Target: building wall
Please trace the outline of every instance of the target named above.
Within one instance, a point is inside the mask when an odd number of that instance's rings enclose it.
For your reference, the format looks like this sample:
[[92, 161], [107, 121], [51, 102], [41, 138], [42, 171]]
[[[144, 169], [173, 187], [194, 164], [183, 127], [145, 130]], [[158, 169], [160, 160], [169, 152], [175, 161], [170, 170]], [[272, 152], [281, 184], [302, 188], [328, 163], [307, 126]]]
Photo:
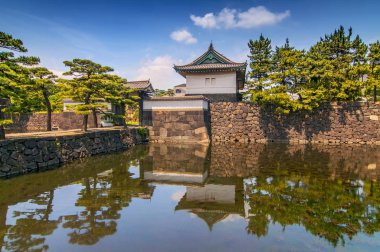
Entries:
[[185, 96], [186, 94], [186, 87], [175, 87], [174, 90], [174, 95], [177, 96]]
[[[188, 74], [186, 77], [186, 95], [201, 94], [237, 94], [236, 85], [236, 72], [228, 72], [226, 73], [215, 73], [211, 74], [207, 73], [201, 74]], [[215, 84], [206, 85], [205, 80], [207, 78], [215, 78]]]
[[144, 110], [200, 110], [207, 110], [208, 108], [208, 102], [204, 100], [201, 99], [197, 100], [187, 100], [179, 99], [177, 100], [144, 100], [143, 102], [143, 106]]
[[349, 103], [340, 105], [332, 104], [328, 104], [323, 106], [318, 110], [312, 113], [295, 113], [288, 115], [275, 115], [271, 109], [266, 110], [252, 104], [239, 102], [217, 102], [210, 104], [211, 124], [211, 137], [213, 142], [226, 142], [230, 141], [247, 142], [285, 141], [303, 143], [310, 142], [319, 143], [341, 143], [380, 144], [380, 104], [366, 103]]
[[[6, 133], [16, 133], [29, 132], [46, 131], [47, 113], [30, 113], [18, 114], [14, 114], [6, 114], [6, 118], [14, 120], [12, 124], [6, 126]], [[53, 129], [62, 130], [81, 129], [82, 127], [83, 115], [78, 115], [73, 112], [63, 112], [61, 113], [52, 113], [52, 125]], [[89, 115], [89, 119], [88, 124], [89, 128], [95, 127], [92, 115]], [[100, 119], [98, 114], [98, 123], [100, 123]]]

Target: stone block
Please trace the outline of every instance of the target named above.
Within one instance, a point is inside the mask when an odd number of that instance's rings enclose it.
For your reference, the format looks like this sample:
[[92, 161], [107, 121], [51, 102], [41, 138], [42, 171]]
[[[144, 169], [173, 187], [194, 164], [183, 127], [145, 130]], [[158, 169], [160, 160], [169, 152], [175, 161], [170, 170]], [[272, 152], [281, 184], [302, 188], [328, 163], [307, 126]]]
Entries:
[[376, 115], [370, 115], [369, 119], [374, 121], [378, 121], [378, 116]]
[[159, 131], [159, 136], [162, 137], [167, 137], [167, 129], [165, 128], [160, 128]]
[[368, 163], [367, 169], [370, 170], [375, 170], [377, 168], [377, 164], [375, 163], [370, 163], [369, 165]]
[[195, 134], [198, 134], [207, 133], [207, 128], [205, 127], [202, 127], [198, 128], [194, 130]]

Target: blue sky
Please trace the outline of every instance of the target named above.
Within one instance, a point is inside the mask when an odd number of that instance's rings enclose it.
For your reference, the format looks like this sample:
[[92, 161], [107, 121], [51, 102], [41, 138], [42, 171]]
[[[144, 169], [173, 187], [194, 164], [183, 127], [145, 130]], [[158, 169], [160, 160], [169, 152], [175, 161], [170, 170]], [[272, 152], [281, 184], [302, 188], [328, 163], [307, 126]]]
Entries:
[[117, 1], [107, 0], [77, 1], [0, 0], [0, 30], [11, 34], [15, 37], [22, 39], [29, 50], [28, 55], [40, 56], [42, 64], [58, 74], [66, 70], [62, 61], [77, 58], [87, 58], [104, 65], [112, 66], [116, 73], [130, 80], [150, 78], [155, 88], [168, 88], [185, 81], [180, 75], [176, 74], [172, 68], [173, 64], [181, 64], [188, 63], [205, 51], [212, 39], [215, 48], [226, 56], [236, 61], [246, 61], [248, 52], [247, 43], [249, 39], [256, 39], [262, 33], [272, 39], [273, 45], [281, 45], [287, 37], [294, 46], [306, 49], [326, 33], [330, 33], [341, 24], [347, 27], [352, 26], [355, 33], [359, 33], [366, 43], [370, 43], [380, 39], [380, 13], [380, 2], [375, 0], [348, 1], [332, 1], [325, 0], [313, 1], [289, 0], [267, 1], [258, 0], [238, 1], [227, 0], [213, 1], [180, 0], [174, 1]]

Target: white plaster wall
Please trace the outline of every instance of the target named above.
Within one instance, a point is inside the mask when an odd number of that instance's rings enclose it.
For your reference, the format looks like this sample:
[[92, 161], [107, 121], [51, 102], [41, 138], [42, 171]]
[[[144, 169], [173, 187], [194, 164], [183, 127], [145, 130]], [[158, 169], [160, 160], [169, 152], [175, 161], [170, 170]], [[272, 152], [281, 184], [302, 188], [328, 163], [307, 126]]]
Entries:
[[203, 174], [199, 173], [200, 174], [184, 174], [172, 172], [173, 173], [167, 172], [144, 171], [144, 179], [147, 180], [157, 181], [158, 182], [163, 181], [181, 183], [204, 183], [207, 177], [207, 171]]
[[211, 184], [207, 184], [203, 187], [187, 187], [187, 191], [186, 196], [187, 200], [192, 201], [208, 202], [229, 203], [235, 203], [235, 185], [223, 185]]
[[[227, 73], [219, 73], [207, 74], [209, 73], [201, 74], [188, 74], [186, 77], [186, 94], [236, 94], [236, 72], [229, 72]], [[214, 84], [206, 85], [205, 78], [216, 78], [216, 83]]]
[[189, 109], [206, 110], [208, 109], [208, 105], [207, 101], [201, 100], [169, 100], [165, 101], [155, 100], [144, 100], [143, 103], [143, 109], [146, 110], [176, 110]]

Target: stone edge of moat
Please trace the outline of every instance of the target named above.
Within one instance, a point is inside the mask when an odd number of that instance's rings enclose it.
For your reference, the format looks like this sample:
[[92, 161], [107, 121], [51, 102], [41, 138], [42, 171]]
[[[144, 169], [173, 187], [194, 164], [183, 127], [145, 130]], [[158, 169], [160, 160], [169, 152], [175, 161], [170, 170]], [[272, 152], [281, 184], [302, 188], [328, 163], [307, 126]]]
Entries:
[[138, 127], [130, 127], [126, 128], [116, 127], [107, 129], [92, 129], [87, 132], [73, 131], [29, 133], [23, 134], [11, 135], [5, 140], [0, 141], [0, 178], [9, 177], [48, 169], [56, 167], [73, 160], [100, 154], [112, 153], [128, 149], [132, 146], [147, 142], [147, 138], [138, 133]]

